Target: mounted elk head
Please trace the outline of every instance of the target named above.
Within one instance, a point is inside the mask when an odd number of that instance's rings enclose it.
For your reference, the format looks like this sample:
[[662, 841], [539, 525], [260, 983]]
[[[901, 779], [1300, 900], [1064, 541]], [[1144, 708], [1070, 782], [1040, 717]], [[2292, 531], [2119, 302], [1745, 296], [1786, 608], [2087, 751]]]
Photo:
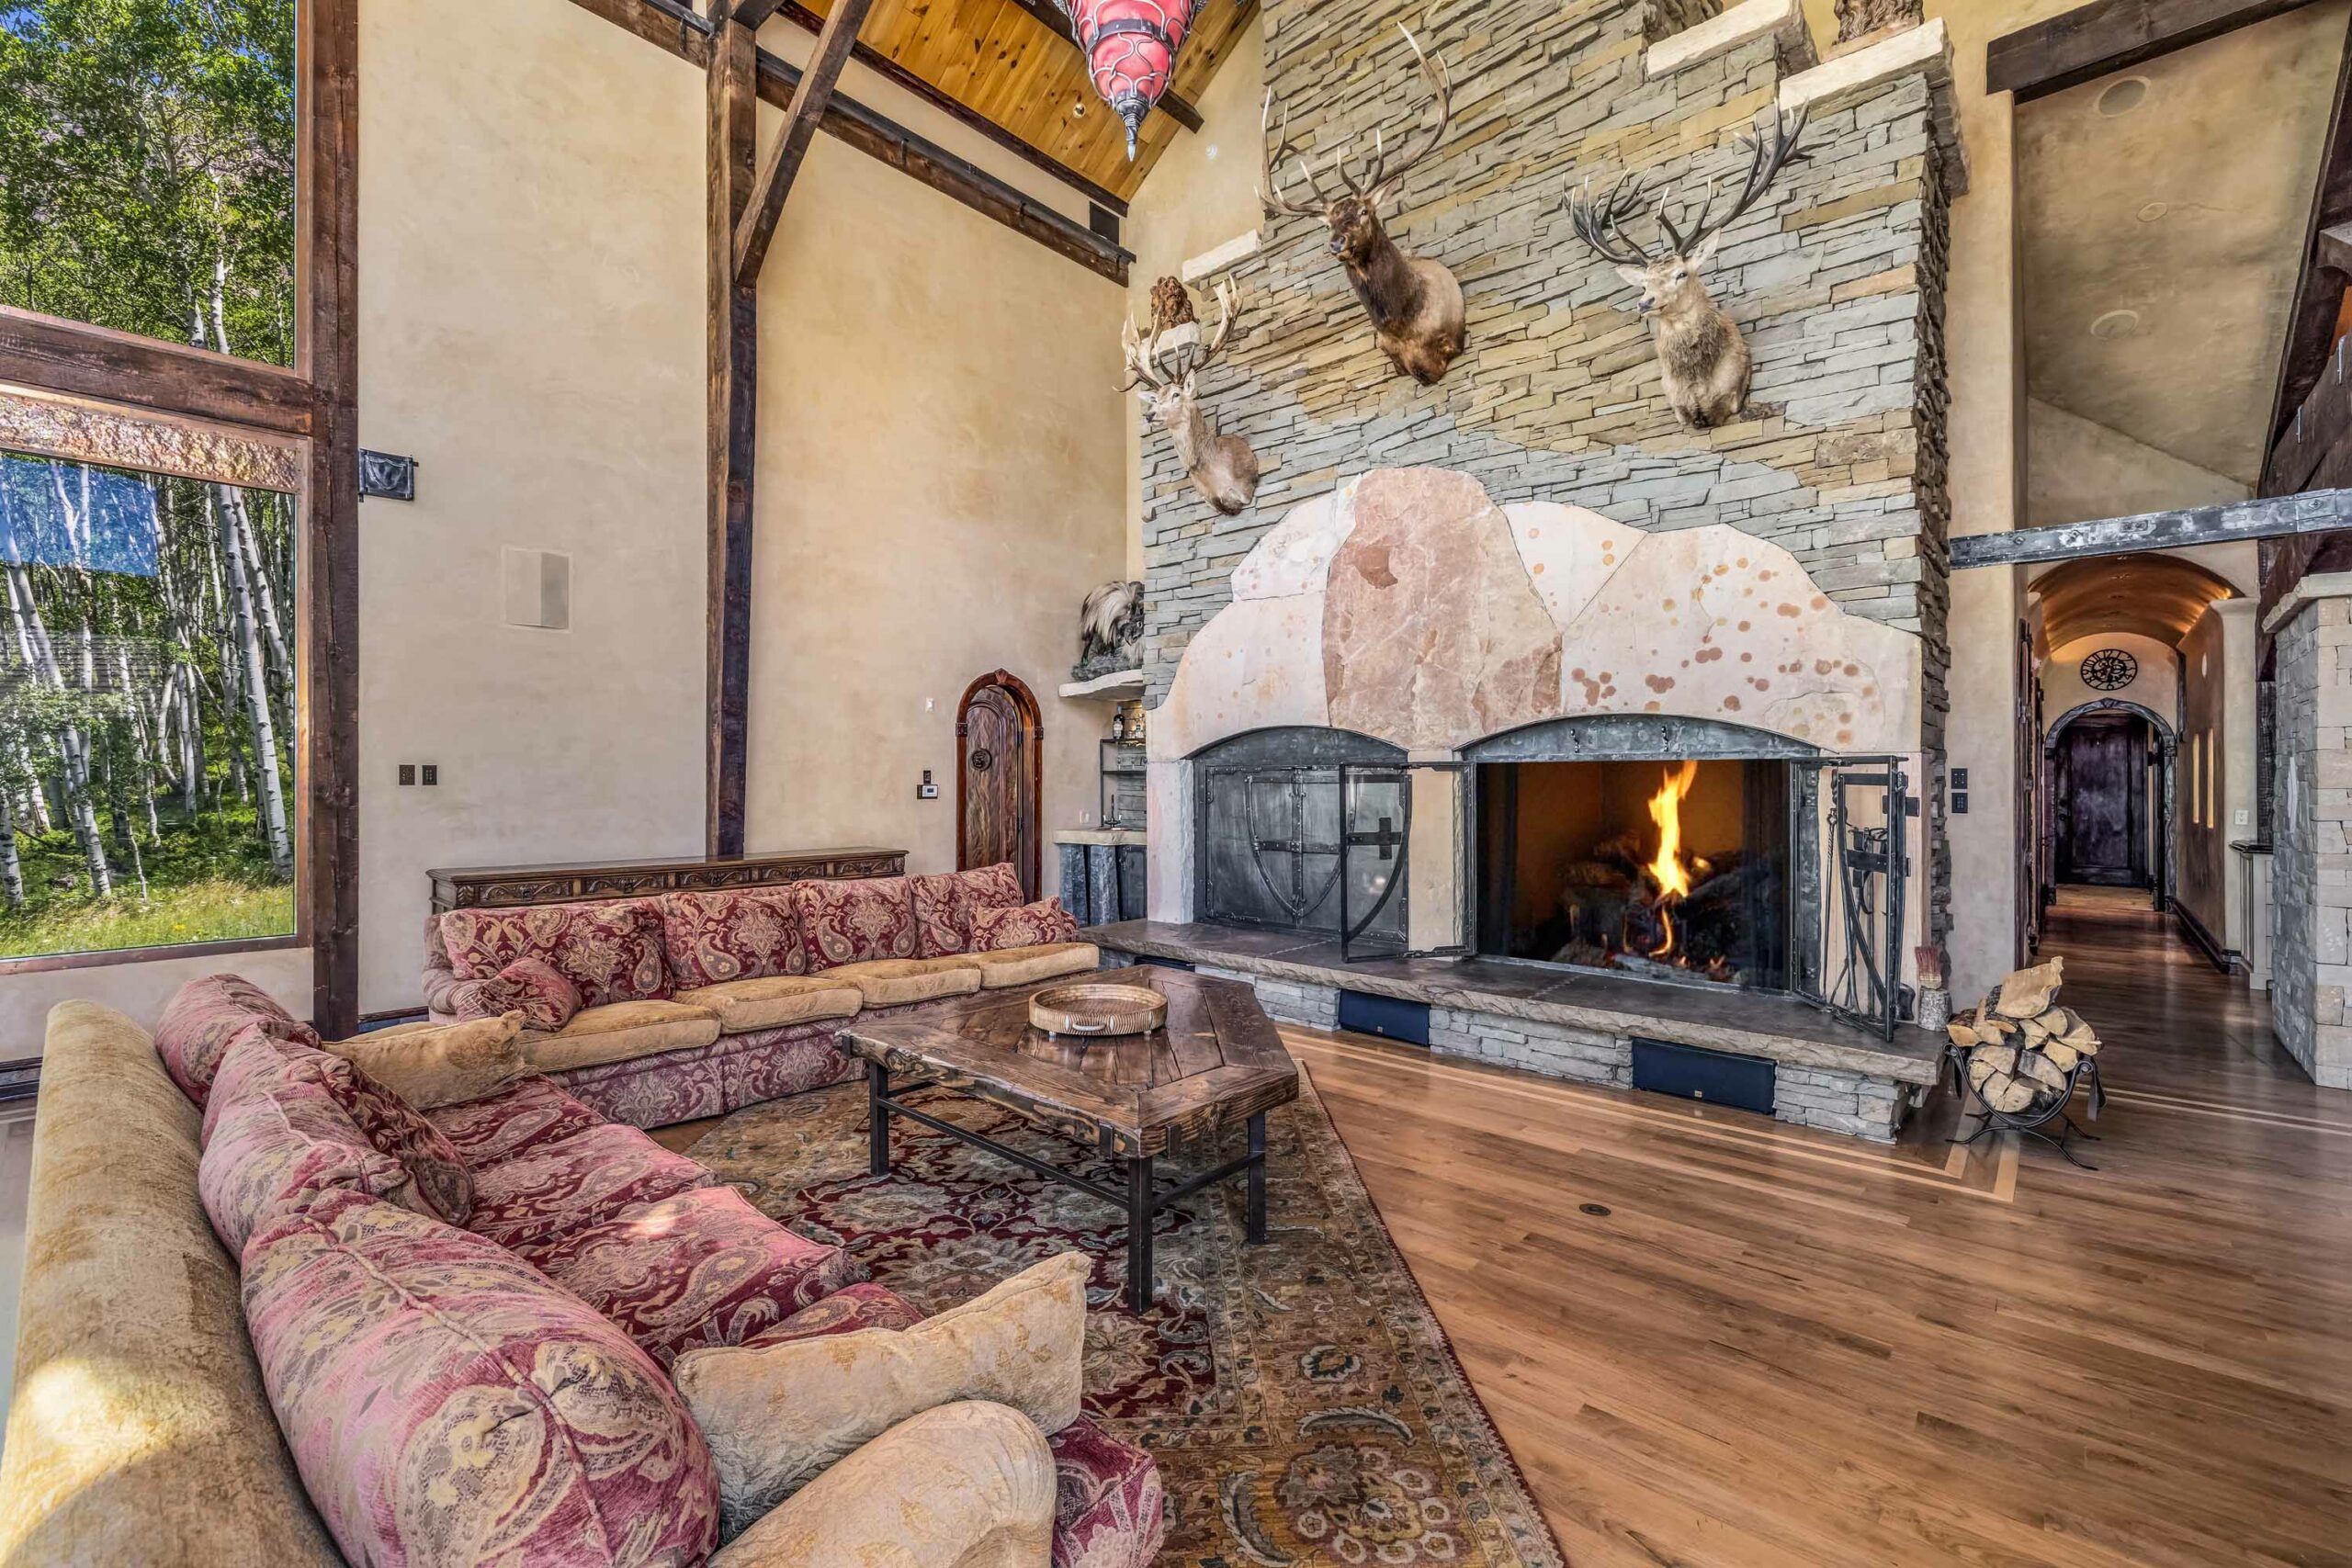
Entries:
[[1145, 403], [1170, 438], [1177, 455], [1200, 493], [1225, 515], [1238, 514], [1253, 502], [1261, 470], [1258, 458], [1244, 439], [1216, 434], [1197, 404], [1195, 381], [1199, 372], [1222, 354], [1235, 327], [1232, 285], [1224, 282], [1216, 292], [1222, 316], [1214, 333], [1163, 349], [1165, 333], [1156, 330], [1147, 337], [1131, 320], [1123, 324], [1123, 350], [1130, 378], [1121, 390], [1142, 389]]
[[1775, 117], [1773, 136], [1747, 135], [1740, 139], [1750, 153], [1750, 166], [1737, 198], [1719, 217], [1714, 213], [1715, 189], [1712, 182], [1695, 219], [1685, 228], [1669, 215], [1663, 197], [1655, 205], [1654, 218], [1660, 241], [1654, 254], [1626, 234], [1623, 224], [1641, 210], [1646, 198], [1639, 179], [1629, 173], [1597, 201], [1587, 189], [1570, 193], [1564, 202], [1576, 233], [1590, 249], [1614, 264], [1621, 277], [1643, 290], [1639, 308], [1648, 319], [1668, 403], [1685, 423], [1702, 430], [1731, 422], [1747, 404], [1752, 359], [1737, 325], [1713, 302], [1702, 275], [1715, 254], [1723, 231], [1763, 197], [1786, 164], [1804, 161], [1795, 149], [1805, 120], [1801, 110], [1791, 120]]
[[[1420, 143], [1388, 165], [1383, 134], [1375, 129], [1373, 152], [1358, 175], [1346, 167], [1352, 141], [1333, 152], [1328, 170], [1337, 188], [1326, 188], [1312, 164], [1288, 140], [1286, 116], [1279, 131], [1273, 126], [1274, 98], [1270, 88], [1261, 122], [1262, 175], [1259, 195], [1267, 216], [1309, 215], [1323, 219], [1330, 231], [1329, 249], [1340, 261], [1375, 331], [1377, 344], [1397, 371], [1427, 386], [1440, 381], [1464, 346], [1464, 300], [1458, 281], [1442, 263], [1407, 256], [1385, 232], [1378, 210], [1395, 197], [1406, 175], [1441, 144], [1450, 121], [1450, 80], [1441, 64], [1430, 61], [1409, 29], [1398, 25], [1437, 102], [1438, 120]], [[1295, 199], [1285, 193], [1279, 170], [1293, 158], [1306, 185], [1306, 197]]]

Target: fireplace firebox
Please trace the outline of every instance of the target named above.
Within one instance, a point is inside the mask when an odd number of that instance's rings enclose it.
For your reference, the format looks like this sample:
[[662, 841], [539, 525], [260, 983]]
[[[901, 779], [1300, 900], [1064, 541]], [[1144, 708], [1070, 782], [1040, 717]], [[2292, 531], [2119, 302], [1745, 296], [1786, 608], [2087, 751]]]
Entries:
[[1193, 757], [1195, 917], [1204, 922], [1295, 932], [1335, 945], [1341, 962], [1414, 956], [1480, 957], [1644, 981], [1791, 995], [1890, 1038], [1907, 1000], [1899, 960], [1912, 801], [1901, 757], [1834, 755], [1777, 733], [1685, 716], [1580, 716], [1510, 729], [1432, 758], [1334, 728], [1261, 728], [1216, 743]]
[[1535, 761], [1486, 763], [1477, 769], [1478, 897], [1476, 950], [1482, 954], [1652, 978], [1781, 990], [1787, 988], [1790, 817], [1789, 763], [1767, 759], [1691, 758], [1669, 761]]

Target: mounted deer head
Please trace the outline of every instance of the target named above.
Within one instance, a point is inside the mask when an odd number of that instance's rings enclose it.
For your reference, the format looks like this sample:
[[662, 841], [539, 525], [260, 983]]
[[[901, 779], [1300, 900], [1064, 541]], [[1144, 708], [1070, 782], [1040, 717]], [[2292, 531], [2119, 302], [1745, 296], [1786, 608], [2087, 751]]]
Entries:
[[[1408, 29], [1398, 24], [1438, 104], [1437, 122], [1419, 144], [1389, 166], [1382, 131], [1374, 130], [1373, 150], [1359, 176], [1345, 167], [1353, 141], [1334, 151], [1328, 170], [1338, 188], [1326, 189], [1313, 165], [1287, 139], [1287, 116], [1275, 130], [1273, 93], [1268, 89], [1261, 124], [1262, 175], [1259, 194], [1267, 216], [1310, 215], [1322, 219], [1330, 230], [1329, 249], [1340, 259], [1375, 331], [1376, 341], [1397, 372], [1428, 386], [1440, 380], [1464, 346], [1464, 301], [1458, 281], [1441, 263], [1407, 256], [1384, 231], [1378, 210], [1395, 197], [1408, 173], [1440, 145], [1450, 122], [1450, 79], [1441, 65], [1431, 61]], [[1286, 196], [1279, 170], [1294, 157], [1307, 191], [1305, 200]]]
[[[1163, 333], [1156, 331], [1147, 337], [1131, 320], [1123, 323], [1123, 351], [1130, 378], [1121, 390], [1142, 389], [1145, 404], [1170, 436], [1177, 454], [1200, 493], [1225, 515], [1238, 514], [1252, 503], [1260, 474], [1260, 462], [1244, 439], [1216, 433], [1198, 405], [1195, 390], [1196, 375], [1223, 353], [1236, 323], [1230, 282], [1219, 284], [1217, 300], [1223, 314], [1214, 333], [1162, 351]], [[1161, 298], [1155, 288], [1155, 308]]]
[[1730, 422], [1745, 408], [1750, 383], [1751, 355], [1736, 323], [1713, 300], [1702, 275], [1715, 254], [1723, 231], [1763, 197], [1786, 164], [1804, 161], [1796, 149], [1805, 120], [1802, 109], [1791, 120], [1776, 117], [1770, 144], [1758, 133], [1741, 137], [1750, 152], [1750, 166], [1738, 197], [1719, 218], [1714, 213], [1715, 189], [1712, 181], [1695, 219], [1686, 230], [1668, 214], [1665, 198], [1658, 198], [1653, 213], [1660, 242], [1655, 254], [1627, 236], [1623, 226], [1645, 205], [1645, 194], [1637, 176], [1626, 175], [1596, 201], [1589, 188], [1569, 194], [1564, 203], [1577, 238], [1616, 266], [1619, 276], [1643, 291], [1639, 308], [1649, 321], [1668, 401], [1683, 422], [1702, 430]]

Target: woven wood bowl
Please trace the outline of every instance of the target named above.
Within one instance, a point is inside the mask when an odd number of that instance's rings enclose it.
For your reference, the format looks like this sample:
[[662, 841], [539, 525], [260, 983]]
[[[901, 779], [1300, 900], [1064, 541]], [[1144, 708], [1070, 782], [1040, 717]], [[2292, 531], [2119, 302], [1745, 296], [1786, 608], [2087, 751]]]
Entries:
[[1094, 1038], [1144, 1034], [1165, 1026], [1168, 1014], [1168, 1001], [1162, 994], [1142, 987], [1106, 983], [1087, 983], [1055, 987], [1035, 994], [1030, 1000], [1030, 1022], [1049, 1034]]

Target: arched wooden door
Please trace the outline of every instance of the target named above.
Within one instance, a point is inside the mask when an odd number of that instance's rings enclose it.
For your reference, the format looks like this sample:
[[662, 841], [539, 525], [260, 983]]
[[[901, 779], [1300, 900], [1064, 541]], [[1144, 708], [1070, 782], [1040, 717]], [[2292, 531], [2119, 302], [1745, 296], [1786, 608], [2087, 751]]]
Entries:
[[1006, 671], [1000, 670], [977, 679], [966, 692], [958, 709], [957, 859], [959, 870], [1010, 861], [1017, 869], [1027, 898], [1040, 897], [1042, 743], [1041, 710], [1028, 686]]

